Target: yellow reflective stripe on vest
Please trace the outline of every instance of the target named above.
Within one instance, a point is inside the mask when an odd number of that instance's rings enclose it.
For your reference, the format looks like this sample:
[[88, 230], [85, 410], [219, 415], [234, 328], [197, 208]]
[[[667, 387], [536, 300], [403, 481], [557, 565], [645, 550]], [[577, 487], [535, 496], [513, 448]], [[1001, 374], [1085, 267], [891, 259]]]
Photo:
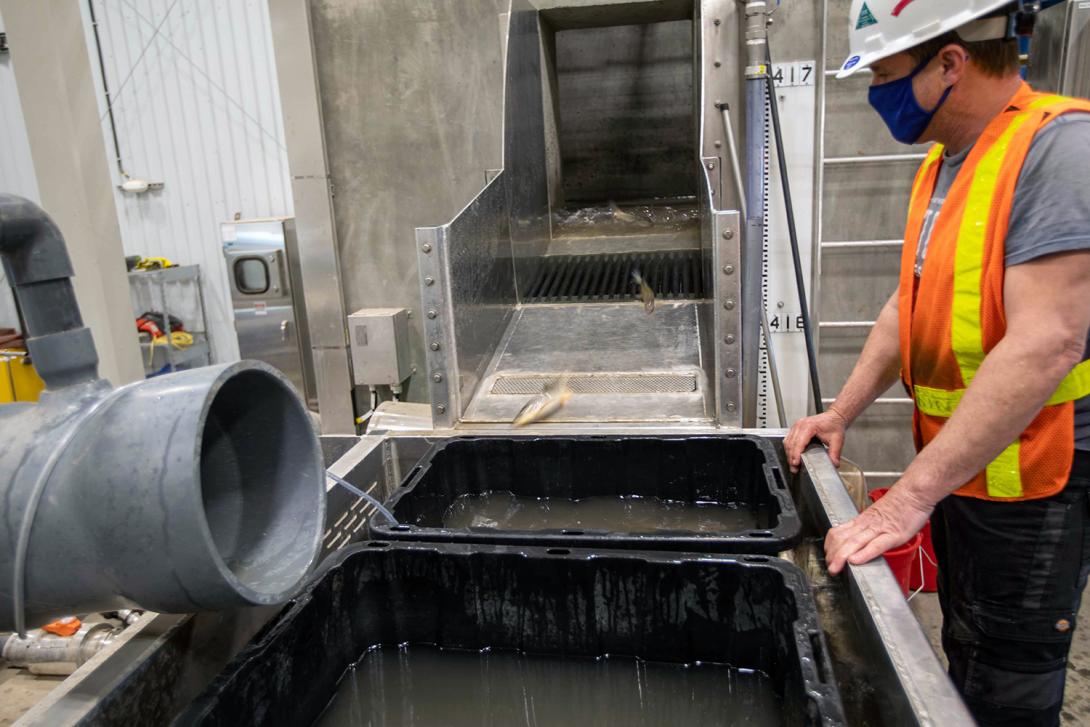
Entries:
[[924, 181], [931, 166], [940, 160], [944, 153], [944, 145], [936, 143], [929, 150], [914, 181], [911, 200], [917, 199], [920, 192], [920, 186]]
[[1052, 397], [1046, 402], [1046, 406], [1055, 405], [1077, 400], [1090, 395], [1090, 359], [1079, 364], [1065, 377]]
[[[1016, 441], [1002, 452], [986, 469], [988, 494], [993, 497], [1006, 498], [1021, 497], [1023, 492], [1020, 474], [1020, 442]], [[913, 393], [917, 408], [921, 413], [932, 416], [950, 418], [963, 397], [966, 389], [944, 390], [915, 384]], [[1045, 406], [1053, 406], [1077, 400], [1090, 395], [1090, 359], [1079, 364], [1064, 378], [1051, 397], [1046, 401]]]
[[945, 418], [950, 418], [960, 402], [966, 389], [944, 390], [918, 385], [914, 385], [914, 396], [916, 408], [922, 413], [927, 415]]
[[987, 489], [989, 496], [999, 498], [1019, 498], [1023, 496], [1023, 489], [1020, 470], [1020, 442], [1016, 441], [1008, 447], [992, 462], [986, 468]]
[[1035, 110], [1055, 104], [1065, 103], [1070, 102], [1071, 98], [1058, 95], [1046, 95], [1030, 103], [1026, 108], [1030, 110]]
[[[932, 416], [948, 418], [952, 415], [965, 393], [965, 389], [945, 390], [919, 385], [914, 385], [914, 395], [916, 406], [921, 413]], [[1045, 406], [1053, 406], [1077, 400], [1090, 395], [1090, 359], [1079, 364], [1065, 377], [1051, 397], [1046, 401]]]
[[964, 385], [969, 386], [985, 356], [981, 316], [983, 260], [988, 236], [988, 225], [997, 191], [998, 178], [1011, 141], [1017, 132], [1032, 117], [1028, 112], [1016, 117], [979, 162], [970, 188], [956, 246], [951, 319], [951, 347], [958, 364]]

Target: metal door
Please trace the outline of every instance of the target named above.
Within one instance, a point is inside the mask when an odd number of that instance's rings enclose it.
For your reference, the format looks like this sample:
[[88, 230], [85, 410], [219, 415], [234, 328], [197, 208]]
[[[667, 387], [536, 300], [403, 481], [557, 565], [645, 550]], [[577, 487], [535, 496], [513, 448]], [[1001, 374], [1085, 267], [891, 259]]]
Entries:
[[241, 358], [265, 361], [285, 374], [307, 401], [312, 397], [305, 370], [305, 330], [301, 332], [294, 302], [284, 219], [225, 223], [222, 227], [225, 256]]

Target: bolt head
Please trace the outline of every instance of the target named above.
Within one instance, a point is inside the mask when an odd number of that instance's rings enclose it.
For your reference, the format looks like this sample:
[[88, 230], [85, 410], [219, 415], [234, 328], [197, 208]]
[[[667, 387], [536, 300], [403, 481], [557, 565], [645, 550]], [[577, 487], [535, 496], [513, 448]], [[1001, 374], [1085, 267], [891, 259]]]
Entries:
[[432, 249], [432, 247], [429, 243], [425, 243], [422, 245], [422, 249], [424, 253], [430, 253]]
[[736, 375], [736, 370], [732, 369], [727, 369], [725, 373], [726, 377], [729, 378], [734, 378]]
[[728, 300], [724, 302], [724, 308], [728, 310], [733, 310], [735, 306], [735, 302], [732, 300]]
[[721, 148], [722, 144], [722, 142], [718, 140], [717, 140], [714, 142], [714, 146], [717, 148]]
[[437, 312], [434, 310], [428, 310], [426, 316], [430, 319], [435, 319], [437, 316]]
[[733, 402], [728, 402], [726, 407], [728, 412], [732, 412], [736, 411], [737, 407], [735, 403]]
[[439, 342], [433, 342], [429, 345], [432, 351], [436, 351], [440, 350], [440, 346]]
[[438, 414], [443, 414], [446, 412], [446, 406], [442, 404], [440, 404], [435, 407]]
[[424, 282], [426, 286], [431, 286], [433, 285], [435, 281], [433, 277], [427, 276], [429, 277], [425, 277]]
[[783, 300], [777, 302], [777, 308], [782, 309], [786, 306]]
[[443, 381], [443, 375], [440, 373], [437, 373], [433, 374], [432, 378], [435, 383], [439, 383]]
[[733, 334], [729, 334], [724, 338], [724, 342], [729, 345], [733, 345], [736, 339]]
[[723, 273], [726, 275], [731, 275], [734, 273], [735, 269], [733, 265], [724, 265], [723, 268]]
[[713, 24], [716, 26], [718, 26], [721, 24], [721, 20], [717, 18], [713, 20]]
[[716, 60], [714, 63], [714, 66], [718, 68], [719, 67], [722, 65], [720, 61]]
[[722, 232], [722, 238], [729, 240], [733, 239], [734, 235], [734, 231], [729, 229]]
[[714, 170], [715, 168], [715, 162], [711, 161], [709, 161], [706, 166], [710, 170]]

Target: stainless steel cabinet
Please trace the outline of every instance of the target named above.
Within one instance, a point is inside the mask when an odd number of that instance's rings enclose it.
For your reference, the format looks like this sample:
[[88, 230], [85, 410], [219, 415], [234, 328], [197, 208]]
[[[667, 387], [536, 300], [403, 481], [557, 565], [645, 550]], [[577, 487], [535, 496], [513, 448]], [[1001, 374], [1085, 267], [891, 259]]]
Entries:
[[313, 409], [317, 408], [316, 390], [298, 260], [298, 252], [293, 218], [279, 218], [263, 220], [247, 220], [224, 223], [221, 227], [224, 253], [231, 293], [241, 358], [261, 360], [277, 368], [287, 376]]

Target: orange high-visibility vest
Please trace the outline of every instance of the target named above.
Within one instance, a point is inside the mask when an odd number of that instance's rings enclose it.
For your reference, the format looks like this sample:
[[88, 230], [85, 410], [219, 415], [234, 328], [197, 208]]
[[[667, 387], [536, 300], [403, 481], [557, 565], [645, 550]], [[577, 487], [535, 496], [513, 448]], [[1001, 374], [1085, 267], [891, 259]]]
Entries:
[[[914, 426], [917, 450], [932, 441], [952, 414], [983, 361], [1004, 336], [1006, 328], [1004, 301], [1005, 245], [1014, 195], [1021, 169], [1037, 132], [1061, 114], [1076, 111], [1090, 112], [1090, 101], [1037, 93], [1024, 83], [1007, 108], [987, 126], [957, 174], [934, 226], [918, 282], [914, 271], [918, 243], [939, 174], [943, 146], [935, 145], [920, 168], [913, 187], [901, 264], [899, 298], [899, 328], [903, 380], [915, 403]], [[1050, 496], [1062, 490], [1069, 478], [1074, 452], [1074, 400], [1090, 394], [1090, 361], [1078, 365], [1064, 380], [1026, 430], [985, 469], [955, 493], [959, 495], [991, 500], [1026, 500]]]

